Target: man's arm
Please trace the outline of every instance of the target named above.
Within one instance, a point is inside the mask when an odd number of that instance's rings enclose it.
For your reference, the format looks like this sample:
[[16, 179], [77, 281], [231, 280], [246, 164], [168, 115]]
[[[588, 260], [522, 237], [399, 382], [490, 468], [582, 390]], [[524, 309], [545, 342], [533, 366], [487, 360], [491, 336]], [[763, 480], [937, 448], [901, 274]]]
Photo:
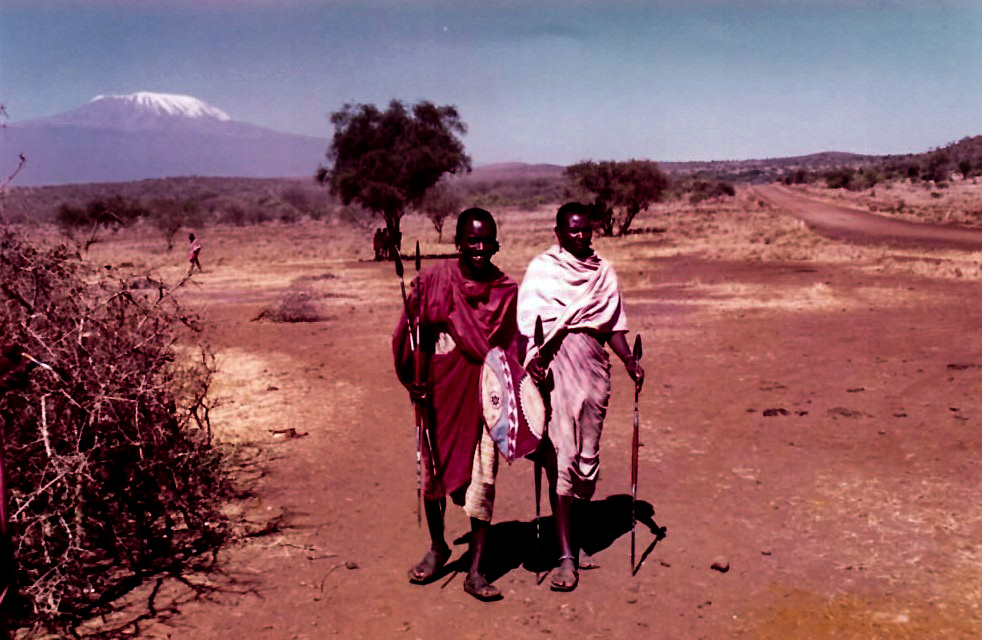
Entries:
[[610, 347], [623, 363], [629, 375], [635, 383], [639, 391], [643, 384], [645, 374], [640, 362], [636, 361], [631, 352], [626, 339], [626, 331], [620, 331], [612, 333], [609, 340]]

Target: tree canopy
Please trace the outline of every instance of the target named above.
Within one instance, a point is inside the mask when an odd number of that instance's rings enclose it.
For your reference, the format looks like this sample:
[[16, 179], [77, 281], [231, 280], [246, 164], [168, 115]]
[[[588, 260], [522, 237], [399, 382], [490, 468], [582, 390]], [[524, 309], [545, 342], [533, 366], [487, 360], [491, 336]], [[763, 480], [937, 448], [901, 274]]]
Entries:
[[458, 189], [445, 180], [441, 180], [428, 191], [420, 205], [419, 210], [430, 219], [438, 235], [438, 241], [442, 242], [442, 235], [445, 221], [456, 214], [461, 212], [464, 206], [464, 197]]
[[623, 235], [627, 233], [634, 218], [641, 210], [646, 210], [651, 203], [659, 200], [668, 187], [668, 179], [655, 162], [644, 160], [630, 160], [625, 162], [609, 161], [584, 161], [567, 167], [564, 172], [574, 194], [593, 198], [593, 225], [604, 235]]
[[471, 171], [470, 161], [458, 136], [467, 133], [455, 106], [437, 106], [427, 101], [416, 103], [409, 110], [401, 101], [393, 100], [384, 112], [371, 104], [347, 104], [339, 111], [332, 113], [330, 118], [335, 130], [327, 155], [329, 166], [319, 168], [316, 177], [347, 205], [353, 202], [378, 215], [382, 215], [392, 237], [399, 247], [399, 222], [408, 208], [420, 206], [426, 193], [444, 174]]

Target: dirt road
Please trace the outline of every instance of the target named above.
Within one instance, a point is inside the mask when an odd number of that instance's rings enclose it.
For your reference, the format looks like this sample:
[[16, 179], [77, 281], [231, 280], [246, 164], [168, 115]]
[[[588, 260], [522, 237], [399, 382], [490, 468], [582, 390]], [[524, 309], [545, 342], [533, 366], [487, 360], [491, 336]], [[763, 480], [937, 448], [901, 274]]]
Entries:
[[[600, 244], [620, 275], [632, 330], [644, 333], [648, 382], [641, 399], [640, 515], [668, 532], [656, 545], [652, 530], [639, 526], [639, 551], [648, 554], [635, 578], [629, 565], [631, 390], [627, 374], [615, 367], [612, 402], [604, 435], [599, 489], [582, 531], [601, 568], [583, 573], [577, 591], [562, 595], [535, 584], [532, 467], [526, 460], [501, 469], [491, 540], [490, 577], [505, 595], [504, 601], [483, 605], [462, 592], [462, 576], [452, 573], [428, 587], [408, 584], [405, 571], [423, 554], [427, 535], [416, 527], [412, 417], [407, 395], [392, 375], [388, 341], [400, 304], [391, 265], [273, 251], [281, 259], [252, 266], [236, 261], [256, 252], [237, 239], [186, 295], [206, 315], [222, 372], [216, 388], [224, 404], [212, 414], [216, 430], [259, 447], [269, 460], [242, 515], [252, 523], [278, 523], [270, 535], [248, 540], [222, 554], [225, 574], [206, 578], [216, 592], [198, 600], [183, 584], [167, 583], [156, 599], [161, 618], [139, 624], [139, 637], [210, 639], [424, 638], [776, 638], [975, 638], [982, 634], [982, 430], [982, 344], [973, 338], [982, 322], [977, 283], [893, 276], [823, 263], [708, 260], [656, 236]], [[298, 282], [318, 283], [328, 320], [301, 324], [250, 322], [258, 310]], [[447, 521], [459, 569], [468, 525], [457, 508]], [[527, 248], [502, 255], [504, 269], [519, 278], [542, 233]], [[133, 616], [146, 612], [147, 591], [134, 598]], [[507, 219], [502, 226], [508, 241], [521, 221]], [[550, 537], [542, 555], [550, 565], [557, 557]], [[300, 438], [282, 438], [271, 432], [292, 427]], [[720, 556], [730, 565], [725, 574], [710, 567]]]
[[861, 243], [875, 242], [973, 250], [982, 249], [982, 230], [957, 227], [926, 224], [890, 218], [863, 211], [830, 204], [807, 198], [789, 189], [776, 185], [753, 187], [758, 197], [800, 219], [819, 232], [832, 238]]

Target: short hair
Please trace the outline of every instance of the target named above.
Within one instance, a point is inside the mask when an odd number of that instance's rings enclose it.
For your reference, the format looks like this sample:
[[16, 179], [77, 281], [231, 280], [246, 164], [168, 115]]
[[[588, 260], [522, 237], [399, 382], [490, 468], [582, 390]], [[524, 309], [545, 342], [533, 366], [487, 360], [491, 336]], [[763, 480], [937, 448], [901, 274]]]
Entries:
[[460, 213], [457, 221], [455, 235], [455, 243], [459, 243], [465, 229], [472, 221], [479, 220], [488, 224], [492, 227], [497, 237], [497, 225], [491, 213], [484, 209], [474, 207], [467, 209]]
[[578, 214], [585, 216], [588, 220], [590, 217], [590, 207], [580, 202], [567, 202], [558, 209], [556, 216], [556, 228], [562, 227], [565, 221], [572, 215]]

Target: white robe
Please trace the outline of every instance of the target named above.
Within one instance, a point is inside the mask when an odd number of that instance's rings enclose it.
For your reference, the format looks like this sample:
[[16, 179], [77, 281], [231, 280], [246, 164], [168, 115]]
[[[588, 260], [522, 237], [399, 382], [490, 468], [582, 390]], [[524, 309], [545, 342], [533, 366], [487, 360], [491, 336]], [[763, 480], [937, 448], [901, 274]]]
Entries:
[[[594, 494], [599, 467], [600, 438], [610, 393], [610, 362], [602, 339], [614, 332], [627, 330], [627, 323], [615, 272], [609, 263], [595, 254], [581, 261], [557, 245], [533, 259], [527, 270], [518, 294], [518, 329], [532, 341], [537, 316], [542, 319], [546, 344], [563, 330], [567, 331], [550, 365], [555, 385], [550, 395], [552, 414], [546, 431], [555, 451], [557, 493], [588, 500]], [[533, 345], [526, 359], [526, 364], [538, 351]]]

